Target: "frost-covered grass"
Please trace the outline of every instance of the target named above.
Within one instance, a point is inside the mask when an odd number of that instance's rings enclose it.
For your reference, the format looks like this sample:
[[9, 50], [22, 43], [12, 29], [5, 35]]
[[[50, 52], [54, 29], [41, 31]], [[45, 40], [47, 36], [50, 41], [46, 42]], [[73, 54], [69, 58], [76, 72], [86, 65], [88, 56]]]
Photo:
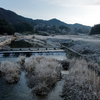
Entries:
[[32, 56], [27, 60], [25, 61], [24, 66], [26, 71], [26, 75], [30, 76], [28, 75], [32, 73], [33, 70], [34, 72], [36, 62], [34, 57]]
[[23, 65], [25, 62], [25, 58], [27, 57], [23, 56], [19, 56], [18, 61], [17, 59], [17, 63], [20, 65]]
[[56, 59], [42, 57], [38, 57], [34, 58], [33, 57], [29, 58], [25, 63], [25, 67], [27, 74], [27, 82], [29, 87], [32, 88], [32, 92], [37, 95], [47, 95], [47, 94], [54, 86], [59, 79], [60, 81], [60, 76], [61, 66]]
[[[66, 100], [99, 100], [100, 98], [100, 76], [97, 75], [95, 71], [88, 68], [89, 63], [83, 59], [75, 60], [75, 59], [70, 62], [71, 63], [70, 67], [71, 65], [70, 69], [71, 68], [69, 71], [69, 75], [66, 76], [65, 83], [63, 88], [63, 92], [62, 92], [64, 97], [65, 97]], [[93, 65], [94, 67], [94, 64]]]
[[1, 61], [0, 70], [2, 75], [6, 80], [7, 82], [12, 83], [17, 82], [20, 78], [21, 71], [19, 65], [13, 62], [7, 61], [3, 61], [2, 63]]
[[0, 42], [2, 42], [10, 38], [10, 36], [1, 36], [0, 38]]

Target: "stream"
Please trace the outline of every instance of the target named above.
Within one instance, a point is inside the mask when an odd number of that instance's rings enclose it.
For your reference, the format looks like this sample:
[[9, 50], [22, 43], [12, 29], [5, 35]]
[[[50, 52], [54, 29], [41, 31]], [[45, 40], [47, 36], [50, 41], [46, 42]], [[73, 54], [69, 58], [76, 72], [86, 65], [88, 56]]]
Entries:
[[[64, 99], [60, 97], [59, 94], [62, 90], [64, 82], [63, 80], [57, 82], [56, 86], [51, 91], [48, 95], [49, 96], [44, 97], [40, 97], [32, 94], [31, 89], [27, 86], [26, 82], [25, 73], [23, 70], [21, 73], [20, 81], [19, 79], [18, 83], [14, 84], [11, 84], [7, 83], [5, 79], [0, 77], [0, 100], [62, 100]], [[45, 57], [57, 58], [55, 59], [61, 60], [66, 59], [66, 55], [62, 54], [64, 55], [58, 54], [60, 55], [48, 55]], [[18, 58], [16, 57], [0, 57], [0, 62], [5, 61], [5, 60], [12, 61], [16, 62]], [[26, 58], [26, 59], [27, 60], [29, 57]], [[37, 56], [39, 55], [34, 55]]]

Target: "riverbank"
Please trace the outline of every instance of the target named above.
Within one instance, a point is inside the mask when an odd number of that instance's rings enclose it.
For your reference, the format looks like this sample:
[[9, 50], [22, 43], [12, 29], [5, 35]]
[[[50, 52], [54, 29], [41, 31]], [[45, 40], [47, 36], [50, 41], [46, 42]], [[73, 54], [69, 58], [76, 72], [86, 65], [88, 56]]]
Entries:
[[69, 48], [70, 49], [74, 50], [76, 52], [81, 54], [87, 58], [88, 60], [92, 60], [97, 62], [100, 63], [100, 51], [99, 53], [100, 49], [100, 36], [98, 35], [89, 36], [87, 35], [58, 35], [53, 37], [51, 36], [43, 36], [35, 35], [35, 38], [43, 40], [45, 40], [47, 43], [52, 44], [56, 46], [60, 46], [63, 45]]
[[12, 41], [16, 39], [16, 37], [15, 37], [11, 35], [12, 36], [0, 36], [0, 47], [2, 47], [7, 44], [8, 44]]

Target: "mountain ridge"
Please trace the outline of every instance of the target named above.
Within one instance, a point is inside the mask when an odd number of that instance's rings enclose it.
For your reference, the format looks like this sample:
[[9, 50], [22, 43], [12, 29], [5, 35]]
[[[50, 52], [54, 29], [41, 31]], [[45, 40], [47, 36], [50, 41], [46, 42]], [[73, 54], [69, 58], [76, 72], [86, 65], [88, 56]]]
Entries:
[[[73, 25], [77, 24], [85, 26], [89, 26], [88, 25], [84, 25], [79, 23], [72, 24], [68, 24], [64, 22], [59, 20], [60, 19], [53, 18], [49, 20], [37, 19], [35, 19], [24, 17], [21, 15], [19, 15], [13, 11], [9, 10], [7, 10], [3, 8], [0, 7], [0, 17], [6, 19], [8, 22], [13, 23], [11, 19], [12, 18], [13, 20], [12, 16], [16, 16], [15, 17], [17, 16], [17, 20], [19, 16], [21, 20], [22, 17], [22, 21], [20, 20], [18, 20], [22, 22], [25, 21], [29, 21], [29, 22], [33, 21], [39, 23], [39, 22], [36, 21], [40, 21], [40, 23], [42, 22], [46, 22], [47, 24], [50, 23], [48, 24], [52, 23], [50, 24], [56, 24], [52, 22], [54, 21], [55, 22], [61, 23], [60, 22], [62, 23], [62, 25]], [[2, 13], [3, 13], [3, 14], [2, 15]], [[7, 19], [7, 17], [8, 17], [8, 18]], [[14, 20], [14, 22], [15, 22], [15, 21]], [[61, 25], [61, 24], [60, 24], [60, 25]]]
[[[41, 24], [50, 25], [54, 25], [58, 27], [61, 26], [65, 26], [70, 28], [71, 30], [77, 32], [75, 31], [81, 30], [79, 32], [83, 31], [82, 30], [83, 27], [85, 30], [88, 30], [88, 34], [91, 29], [91, 27], [89, 26], [83, 25], [78, 23], [72, 24], [68, 24], [64, 22], [59, 20], [59, 19], [54, 18], [49, 20], [35, 19], [37, 20], [30, 18], [24, 17], [20, 15], [19, 15], [13, 11], [4, 9], [5, 8], [0, 8], [0, 18], [2, 18], [7, 19], [5, 20], [12, 24], [16, 24], [20, 23], [27, 22], [33, 25], [34, 26]], [[85, 32], [86, 31], [82, 32], [85, 33]]]

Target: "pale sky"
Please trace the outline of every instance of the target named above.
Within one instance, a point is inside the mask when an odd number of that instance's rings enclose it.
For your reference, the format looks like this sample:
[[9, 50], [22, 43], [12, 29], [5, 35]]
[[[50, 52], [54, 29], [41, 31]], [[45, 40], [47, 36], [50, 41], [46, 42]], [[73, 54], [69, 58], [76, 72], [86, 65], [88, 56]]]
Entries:
[[92, 25], [99, 24], [100, 22], [100, 0], [0, 0], [0, 7], [4, 8], [5, 9], [11, 10], [22, 16], [34, 19], [40, 19], [49, 20], [53, 18], [56, 18], [69, 24], [79, 23], [85, 25], [94, 26]]

